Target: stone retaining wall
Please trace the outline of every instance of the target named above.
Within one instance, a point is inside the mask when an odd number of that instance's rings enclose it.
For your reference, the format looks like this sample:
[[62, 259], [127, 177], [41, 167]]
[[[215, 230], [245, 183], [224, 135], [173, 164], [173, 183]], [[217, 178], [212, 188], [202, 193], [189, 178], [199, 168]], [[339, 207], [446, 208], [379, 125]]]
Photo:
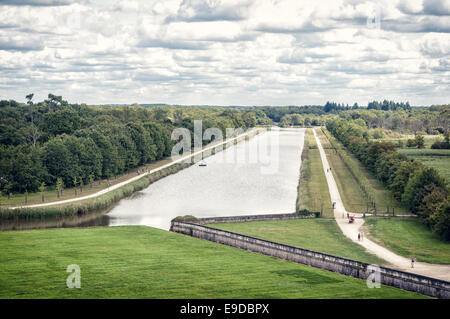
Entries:
[[[354, 260], [331, 255], [278, 243], [231, 232], [188, 222], [179, 222], [173, 221], [171, 227], [171, 231], [247, 250], [319, 268], [362, 279], [367, 279], [372, 273], [368, 264]], [[450, 299], [450, 282], [445, 281], [383, 267], [379, 267], [380, 283], [383, 284], [433, 297], [440, 298]]]
[[315, 218], [314, 213], [306, 214], [291, 213], [289, 214], [277, 214], [255, 215], [231, 216], [225, 217], [221, 217], [199, 218], [196, 223], [201, 224], [226, 223], [233, 222], [241, 222], [258, 221], [271, 220], [290, 219], [311, 218]]

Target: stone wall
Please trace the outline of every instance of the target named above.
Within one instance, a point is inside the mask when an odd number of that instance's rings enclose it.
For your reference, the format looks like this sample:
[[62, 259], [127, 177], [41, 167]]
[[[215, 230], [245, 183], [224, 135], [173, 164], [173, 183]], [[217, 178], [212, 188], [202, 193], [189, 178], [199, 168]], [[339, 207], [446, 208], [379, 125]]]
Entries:
[[241, 222], [258, 221], [271, 220], [290, 219], [311, 218], [315, 218], [314, 213], [306, 214], [291, 213], [289, 214], [277, 214], [255, 215], [232, 216], [226, 217], [217, 217], [203, 218], [199, 218], [197, 223], [200, 224], [227, 223], [232, 222]]
[[[171, 231], [239, 248], [315, 267], [362, 279], [366, 279], [372, 272], [368, 264], [354, 260], [331, 255], [278, 243], [218, 229], [197, 224], [185, 222], [177, 222], [173, 221], [171, 227]], [[380, 283], [383, 284], [433, 297], [440, 298], [450, 299], [450, 283], [445, 281], [440, 280], [379, 266], [380, 272]]]

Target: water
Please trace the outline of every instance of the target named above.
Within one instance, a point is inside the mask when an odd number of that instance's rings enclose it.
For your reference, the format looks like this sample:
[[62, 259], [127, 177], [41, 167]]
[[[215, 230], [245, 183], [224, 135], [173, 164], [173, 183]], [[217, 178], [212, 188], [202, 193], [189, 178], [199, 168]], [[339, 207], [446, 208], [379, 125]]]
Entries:
[[[207, 166], [203, 168], [197, 164], [158, 181], [129, 198], [121, 200], [108, 214], [108, 226], [129, 225], [146, 225], [168, 230], [172, 219], [178, 216], [190, 215], [203, 217], [263, 214], [276, 213], [291, 213], [295, 211], [295, 207], [304, 137], [304, 129], [271, 131], [260, 134], [248, 141], [242, 142], [204, 160]], [[255, 161], [255, 154], [259, 154]]]
[[296, 200], [305, 129], [287, 129], [285, 130], [274, 130], [259, 134], [248, 141], [243, 141], [203, 160], [208, 165], [204, 168], [196, 164], [177, 173], [166, 177], [152, 184], [145, 189], [119, 201], [109, 212], [101, 212], [80, 217], [69, 217], [39, 220], [5, 222], [0, 225], [2, 230], [61, 227], [117, 226], [126, 225], [146, 225], [168, 230], [172, 219], [178, 216], [190, 215], [202, 217], [286, 213], [294, 213]]

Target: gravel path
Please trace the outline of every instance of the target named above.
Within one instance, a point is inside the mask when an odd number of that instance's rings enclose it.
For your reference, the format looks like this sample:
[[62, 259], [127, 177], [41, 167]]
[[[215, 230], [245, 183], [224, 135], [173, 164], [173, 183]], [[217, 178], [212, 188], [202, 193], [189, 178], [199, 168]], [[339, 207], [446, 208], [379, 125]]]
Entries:
[[249, 132], [244, 133], [237, 136], [212, 145], [204, 148], [198, 151], [193, 152], [189, 155], [183, 156], [178, 159], [166, 164], [131, 178], [125, 181], [116, 184], [106, 188], [93, 194], [88, 195], [69, 199], [45, 203], [38, 204], [8, 207], [10, 209], [15, 209], [25, 207], [29, 208], [36, 207], [43, 207], [57, 205], [65, 204], [78, 201], [94, 198], [107, 193], [119, 188], [125, 185], [133, 182], [145, 176], [156, 172], [164, 169], [178, 163], [182, 162], [187, 159], [195, 156], [201, 153], [224, 144], [231, 142], [254, 132], [256, 130], [254, 129]]
[[355, 222], [351, 224], [348, 223], [347, 212], [341, 199], [335, 180], [331, 171], [327, 173], [327, 168], [330, 167], [324, 151], [319, 139], [316, 134], [314, 128], [313, 131], [318, 147], [322, 161], [324, 171], [327, 180], [331, 201], [336, 203], [334, 213], [335, 219], [343, 234], [354, 242], [355, 242], [366, 248], [367, 251], [385, 260], [395, 268], [404, 271], [418, 274], [443, 280], [450, 281], [450, 265], [431, 264], [420, 262], [414, 262], [414, 268], [411, 268], [411, 263], [410, 259], [396, 254], [365, 237], [360, 242], [358, 239], [358, 233], [360, 232], [360, 228], [364, 222], [364, 218], [355, 218]]

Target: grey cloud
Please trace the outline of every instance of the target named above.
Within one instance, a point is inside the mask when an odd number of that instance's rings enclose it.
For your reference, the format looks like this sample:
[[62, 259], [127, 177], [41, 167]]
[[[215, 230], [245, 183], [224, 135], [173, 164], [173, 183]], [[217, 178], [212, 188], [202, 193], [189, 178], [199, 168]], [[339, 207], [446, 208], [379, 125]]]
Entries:
[[164, 48], [174, 50], [206, 50], [210, 44], [206, 43], [197, 41], [184, 41], [164, 40], [158, 39], [146, 39], [142, 40], [138, 43], [138, 47], [145, 48]]
[[316, 63], [320, 62], [324, 59], [329, 58], [335, 56], [329, 54], [309, 52], [302, 50], [296, 50], [292, 52], [286, 52], [277, 58], [277, 62], [287, 64], [301, 64]]
[[446, 15], [450, 15], [450, 1], [448, 0], [424, 0], [423, 4], [424, 6], [424, 10], [423, 10], [425, 14], [441, 16]]
[[403, 1], [398, 4], [398, 9], [406, 14], [415, 15], [427, 15], [442, 16], [446, 16], [450, 15], [450, 0], [424, 0], [420, 9], [412, 7], [408, 1]]
[[39, 51], [43, 49], [44, 48], [43, 44], [39, 42], [33, 41], [28, 42], [23, 40], [5, 39], [0, 39], [0, 51], [20, 51], [24, 52], [31, 51]]
[[278, 26], [267, 24], [268, 23], [261, 24], [254, 29], [257, 31], [269, 33], [287, 33], [292, 34], [299, 33], [303, 33], [322, 32], [327, 31], [333, 29], [330, 27], [322, 27], [314, 25], [312, 22], [308, 22], [301, 26], [296, 27], [282, 26]]
[[423, 18], [413, 19], [411, 18], [399, 20], [382, 20], [380, 26], [381, 24], [381, 29], [386, 30], [398, 32], [411, 33], [411, 32], [416, 33], [432, 32], [441, 33], [450, 33], [450, 19], [441, 17], [429, 18], [428, 16]]
[[197, 22], [208, 21], [237, 21], [245, 19], [248, 13], [248, 3], [239, 4], [233, 7], [227, 6], [225, 1], [215, 0], [217, 1], [199, 0], [183, 0], [176, 15], [173, 15], [166, 18], [166, 24], [175, 21]]
[[69, 5], [76, 2], [77, 1], [69, 0], [0, 0], [0, 5], [21, 6], [62, 6]]

